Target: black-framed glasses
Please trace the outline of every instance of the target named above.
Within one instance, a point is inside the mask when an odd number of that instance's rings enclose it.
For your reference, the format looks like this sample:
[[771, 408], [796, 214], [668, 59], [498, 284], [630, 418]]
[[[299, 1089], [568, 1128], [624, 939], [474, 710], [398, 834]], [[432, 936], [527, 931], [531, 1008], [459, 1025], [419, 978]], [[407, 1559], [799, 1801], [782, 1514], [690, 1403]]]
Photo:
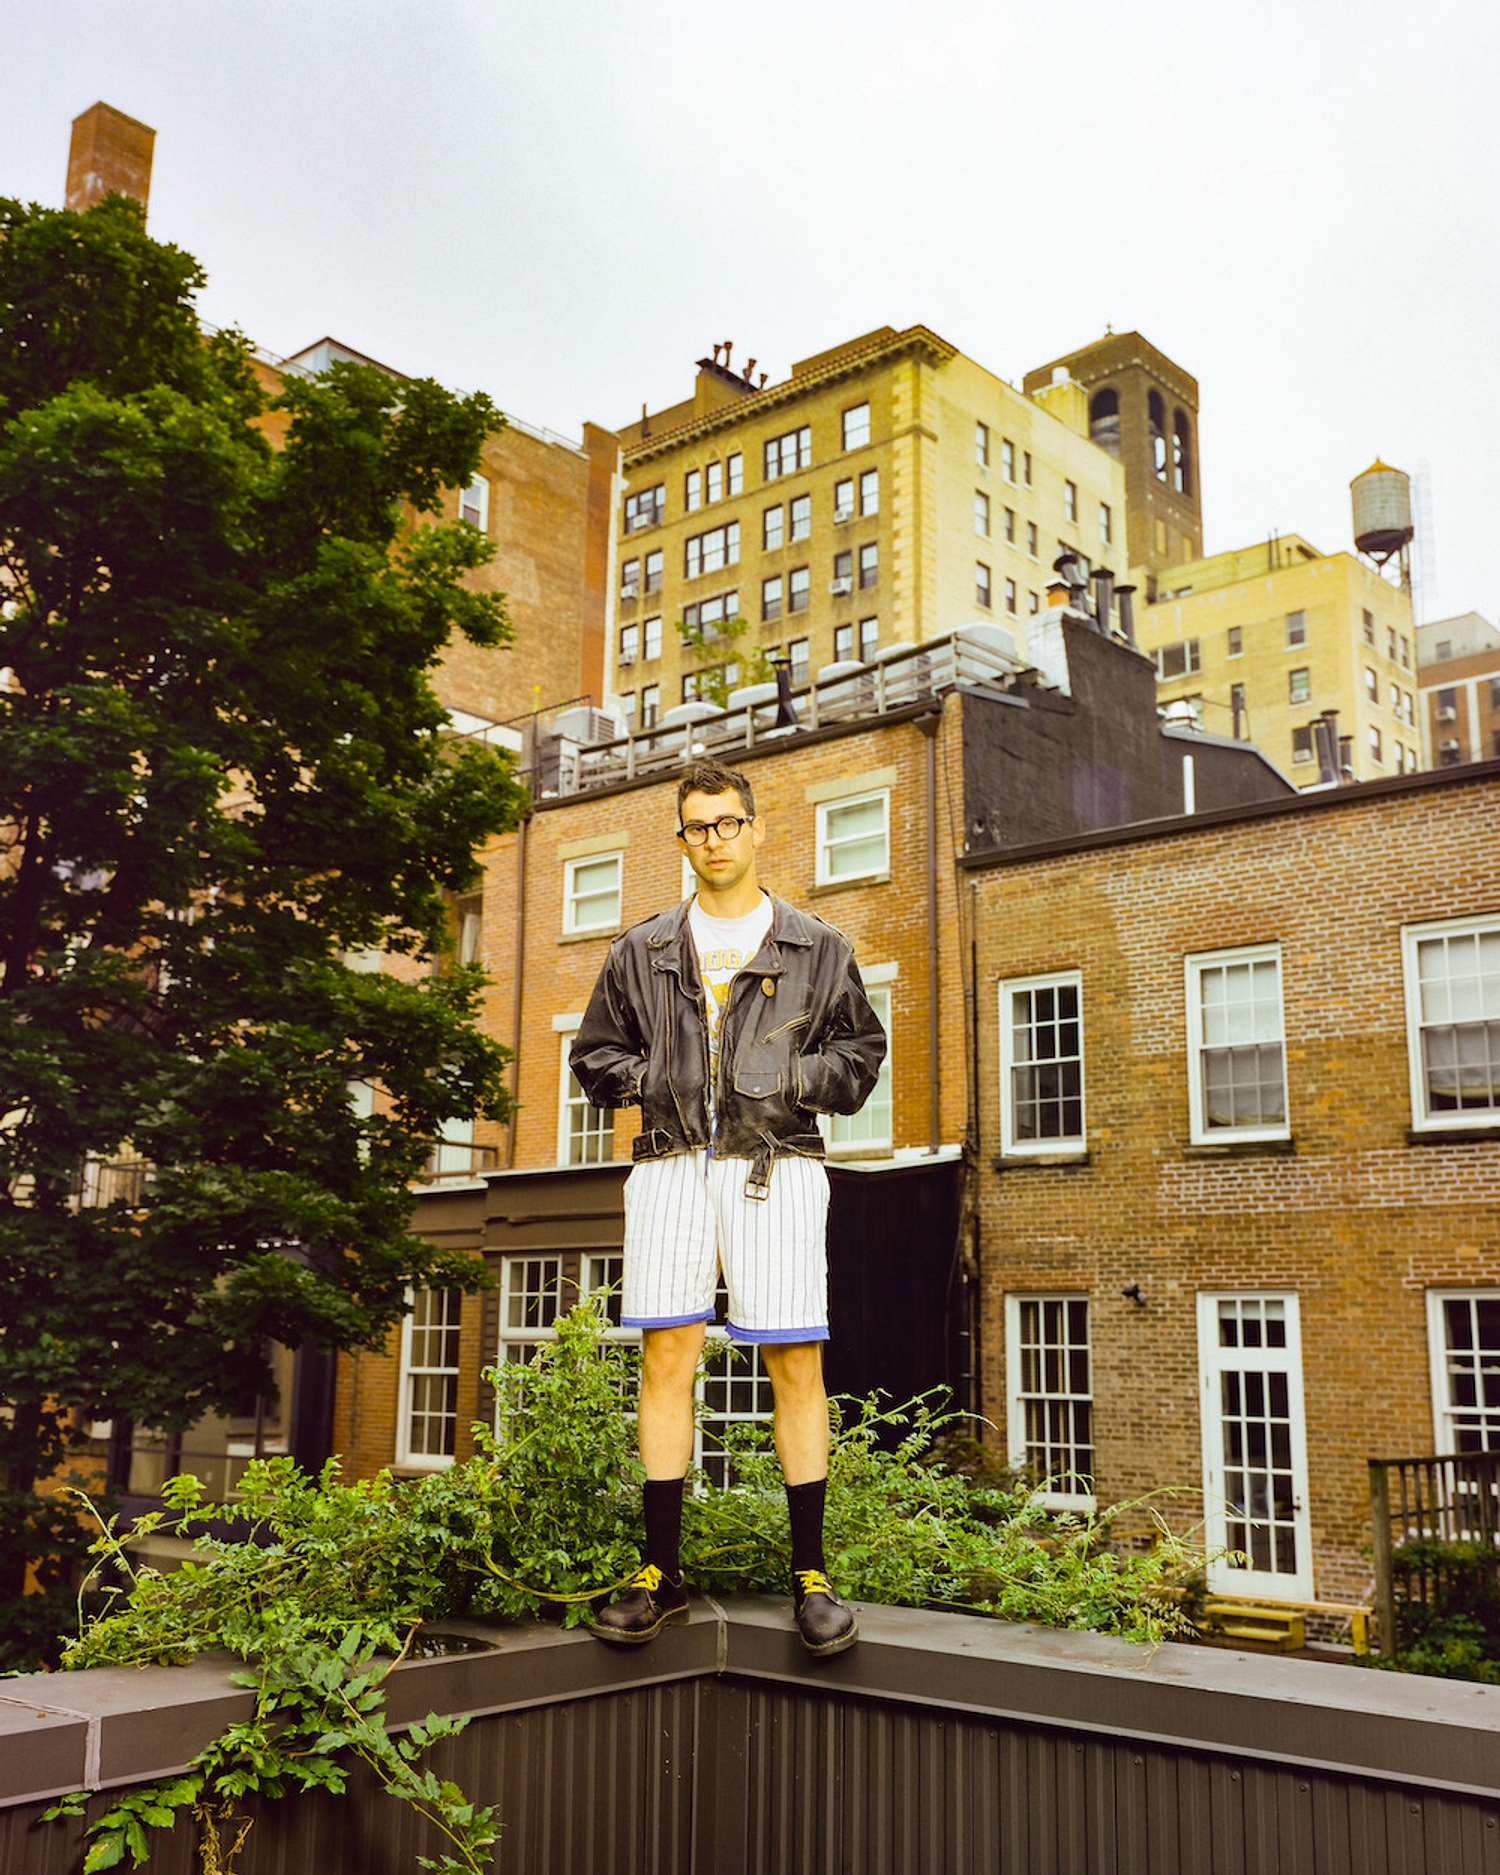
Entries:
[[727, 842], [737, 837], [742, 827], [750, 825], [754, 816], [731, 816], [725, 815], [712, 822], [689, 821], [683, 824], [677, 831], [680, 838], [690, 845], [700, 845], [705, 844], [711, 829], [721, 841]]

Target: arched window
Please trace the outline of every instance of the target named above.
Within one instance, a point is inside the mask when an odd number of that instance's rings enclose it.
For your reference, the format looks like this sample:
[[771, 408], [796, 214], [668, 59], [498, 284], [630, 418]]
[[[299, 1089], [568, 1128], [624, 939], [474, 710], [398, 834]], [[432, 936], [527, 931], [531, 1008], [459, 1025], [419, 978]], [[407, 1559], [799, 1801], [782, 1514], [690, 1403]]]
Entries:
[[1191, 441], [1189, 419], [1181, 409], [1173, 411], [1173, 487], [1186, 496], [1192, 496], [1192, 476]]
[[1159, 393], [1153, 390], [1148, 394], [1148, 424], [1153, 474], [1160, 480], [1165, 481], [1167, 477], [1167, 456], [1165, 411], [1163, 401]]
[[1091, 441], [1118, 459], [1121, 452], [1121, 428], [1118, 392], [1112, 388], [1104, 388], [1095, 393], [1090, 402], [1089, 411]]

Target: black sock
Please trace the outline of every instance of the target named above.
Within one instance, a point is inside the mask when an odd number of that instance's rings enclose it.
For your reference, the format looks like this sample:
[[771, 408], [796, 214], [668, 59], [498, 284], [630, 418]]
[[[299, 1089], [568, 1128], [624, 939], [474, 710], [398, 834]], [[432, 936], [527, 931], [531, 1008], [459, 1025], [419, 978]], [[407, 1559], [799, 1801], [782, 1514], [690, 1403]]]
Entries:
[[658, 1568], [667, 1579], [674, 1583], [680, 1578], [680, 1539], [685, 1479], [647, 1480], [644, 1485], [645, 1560]]
[[787, 1485], [786, 1490], [790, 1522], [792, 1549], [792, 1568], [794, 1573], [809, 1570], [826, 1571], [823, 1545], [823, 1525], [827, 1482], [824, 1478], [797, 1485]]

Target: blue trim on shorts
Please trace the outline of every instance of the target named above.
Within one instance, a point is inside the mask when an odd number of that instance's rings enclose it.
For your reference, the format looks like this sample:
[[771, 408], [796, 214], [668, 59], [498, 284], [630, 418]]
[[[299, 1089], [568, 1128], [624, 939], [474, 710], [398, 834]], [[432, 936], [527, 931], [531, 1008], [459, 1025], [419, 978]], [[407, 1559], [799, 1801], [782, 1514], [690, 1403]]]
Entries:
[[816, 1327], [784, 1329], [754, 1330], [741, 1328], [731, 1322], [726, 1322], [726, 1330], [731, 1339], [753, 1345], [784, 1343], [808, 1343], [825, 1341], [830, 1338], [829, 1328], [826, 1324]]
[[710, 1309], [700, 1313], [659, 1318], [641, 1318], [622, 1315], [620, 1326], [645, 1330], [713, 1322], [715, 1312]]

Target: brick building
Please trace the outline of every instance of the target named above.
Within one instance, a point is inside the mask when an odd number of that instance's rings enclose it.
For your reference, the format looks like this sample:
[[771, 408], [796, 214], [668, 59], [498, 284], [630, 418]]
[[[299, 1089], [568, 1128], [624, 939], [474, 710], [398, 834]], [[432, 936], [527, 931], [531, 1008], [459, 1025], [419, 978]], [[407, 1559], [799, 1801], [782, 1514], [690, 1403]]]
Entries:
[[1422, 625], [1417, 632], [1420, 718], [1425, 747], [1425, 765], [1447, 767], [1500, 757], [1500, 630], [1475, 612]]
[[1064, 549], [1123, 566], [1126, 482], [1120, 462], [1089, 438], [1086, 398], [1071, 382], [1029, 398], [921, 325], [899, 331], [887, 326], [798, 362], [780, 383], [731, 369], [728, 345], [699, 361], [693, 396], [620, 429], [627, 483], [618, 546], [618, 623], [611, 684], [623, 720], [643, 726], [705, 688], [763, 676], [762, 657], [785, 656], [798, 683], [833, 662], [869, 661], [881, 647], [917, 644], [975, 620], [1014, 624], [1042, 611], [1054, 561]]
[[1335, 765], [1320, 757], [1319, 722], [1331, 723], [1337, 771], [1344, 779], [1374, 780], [1415, 771], [1423, 765], [1416, 699], [1417, 660], [1409, 592], [1385, 580], [1373, 566], [1349, 553], [1323, 554], [1299, 535], [1286, 535], [1165, 569], [1159, 576], [1156, 601], [1136, 610], [1136, 641], [1158, 664], [1160, 699], [1220, 734], [1253, 740], [1304, 788], [1335, 780]]
[[[486, 1410], [482, 1365], [526, 1353], [576, 1292], [610, 1281], [619, 1267], [620, 1194], [637, 1118], [590, 1109], [566, 1066], [566, 1052], [614, 933], [684, 895], [686, 865], [672, 833], [673, 790], [689, 738], [748, 773], [769, 830], [759, 869], [769, 889], [830, 919], [849, 935], [892, 1045], [880, 1086], [860, 1116], [831, 1122], [833, 1322], [828, 1375], [836, 1390], [908, 1393], [944, 1380], [972, 1398], [972, 1242], [961, 1229], [967, 1143], [974, 1133], [968, 891], [954, 863], [967, 846], [1026, 843], [1183, 810], [1291, 795], [1291, 786], [1250, 747], [1161, 726], [1148, 662], [1086, 621], [1055, 608], [1033, 620], [1028, 659], [995, 627], [972, 628], [796, 692], [799, 727], [778, 731], [773, 707], [751, 703], [587, 749], [542, 769], [554, 784], [522, 828], [486, 854], [483, 893], [469, 908], [491, 984], [485, 1022], [518, 1053], [514, 1125], [450, 1145], [443, 1179], [418, 1197], [414, 1225], [484, 1254], [497, 1281], [489, 1296], [425, 1295], [388, 1355], [343, 1362], [334, 1443], [356, 1470], [441, 1463], [466, 1450], [467, 1424]], [[770, 1400], [754, 1357], [709, 1379], [711, 1412], [764, 1412]]]
[[1125, 1501], [1169, 1489], [1161, 1508], [1180, 1526], [1204, 1511], [1210, 1541], [1247, 1552], [1246, 1566], [1218, 1565], [1210, 1581], [1220, 1591], [1288, 1601], [1365, 1599], [1371, 1580], [1367, 1459], [1500, 1445], [1500, 764], [1490, 763], [967, 859], [977, 951], [982, 1396], [1015, 1457], [1055, 1476], [1058, 1502]]

